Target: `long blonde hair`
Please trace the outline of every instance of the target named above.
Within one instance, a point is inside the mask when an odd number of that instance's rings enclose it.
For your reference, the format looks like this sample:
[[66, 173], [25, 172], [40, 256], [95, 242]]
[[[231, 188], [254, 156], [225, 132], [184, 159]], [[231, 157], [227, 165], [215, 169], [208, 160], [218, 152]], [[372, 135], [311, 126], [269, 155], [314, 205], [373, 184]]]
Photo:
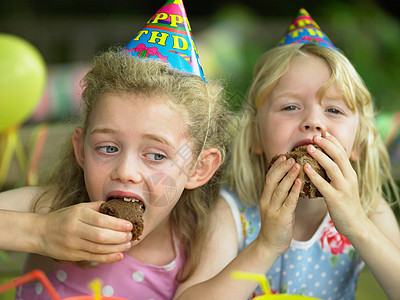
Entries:
[[[197, 158], [201, 154], [202, 150], [215, 147], [222, 153], [222, 164], [210, 180], [204, 185], [198, 188], [190, 190], [185, 189], [179, 201], [172, 211], [170, 218], [174, 232], [178, 235], [189, 264], [189, 268], [185, 268], [185, 274], [178, 279], [182, 281], [189, 277], [198, 264], [201, 254], [201, 245], [204, 237], [209, 229], [209, 216], [218, 198], [222, 175], [230, 155], [229, 146], [230, 138], [226, 129], [232, 117], [225, 102], [222, 87], [214, 82], [205, 83], [200, 77], [186, 74], [172, 69], [166, 64], [155, 60], [141, 60], [124, 53], [118, 48], [98, 55], [94, 60], [93, 67], [85, 76], [82, 83], [84, 89], [82, 96], [84, 110], [82, 120], [82, 126], [86, 132], [90, 115], [101, 97], [106, 94], [132, 94], [148, 96], [157, 95], [166, 96], [181, 111], [188, 126], [188, 135], [192, 143], [193, 157]], [[55, 199], [50, 210], [56, 210], [79, 203], [90, 201], [86, 190], [82, 169], [77, 165], [70, 138], [67, 143], [63, 154], [53, 173], [49, 178], [47, 183], [53, 188], [50, 193]]]
[[326, 91], [332, 84], [336, 84], [350, 110], [359, 112], [359, 122], [354, 144], [354, 149], [358, 156], [357, 160], [351, 163], [357, 174], [362, 207], [368, 212], [374, 211], [383, 195], [389, 202], [399, 202], [397, 189], [391, 174], [389, 156], [386, 148], [374, 123], [375, 117], [374, 107], [370, 94], [361, 78], [347, 58], [341, 52], [312, 44], [292, 44], [275, 48], [263, 54], [256, 63], [253, 75], [253, 80], [241, 112], [238, 132], [233, 143], [233, 148], [231, 180], [241, 200], [250, 206], [258, 203], [262, 192], [268, 163], [263, 155], [255, 154], [252, 150], [252, 146], [259, 140], [259, 125], [256, 119], [257, 110], [268, 94], [275, 86], [280, 78], [288, 71], [290, 61], [295, 56], [313, 54], [318, 56], [325, 60], [332, 73], [330, 78], [321, 91]]

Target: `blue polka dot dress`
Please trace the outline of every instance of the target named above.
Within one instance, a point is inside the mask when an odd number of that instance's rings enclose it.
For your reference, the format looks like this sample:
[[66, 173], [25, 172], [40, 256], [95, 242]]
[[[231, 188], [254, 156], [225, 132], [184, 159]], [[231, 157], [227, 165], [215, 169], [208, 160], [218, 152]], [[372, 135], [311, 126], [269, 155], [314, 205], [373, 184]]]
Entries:
[[[308, 241], [300, 241], [292, 240], [289, 248], [275, 263], [266, 275], [272, 292], [276, 294], [280, 293], [302, 295], [328, 300], [349, 299], [354, 299], [358, 276], [364, 264], [349, 241], [344, 236], [337, 232], [328, 213], [314, 234]], [[221, 196], [225, 198], [230, 205], [237, 224], [239, 242], [241, 250], [248, 245], [257, 237], [261, 224], [259, 206], [246, 207], [232, 190], [225, 188], [221, 192]], [[259, 290], [256, 295], [260, 294]]]

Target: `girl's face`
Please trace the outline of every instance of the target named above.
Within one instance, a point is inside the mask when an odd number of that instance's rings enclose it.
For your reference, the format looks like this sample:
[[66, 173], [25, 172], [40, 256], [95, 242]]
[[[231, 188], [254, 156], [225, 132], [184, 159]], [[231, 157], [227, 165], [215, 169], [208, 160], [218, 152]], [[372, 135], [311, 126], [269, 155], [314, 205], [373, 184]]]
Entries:
[[345, 149], [349, 158], [352, 153], [353, 146], [358, 126], [358, 112], [354, 113], [349, 109], [335, 85], [331, 85], [320, 100], [319, 91], [332, 75], [326, 62], [321, 58], [311, 54], [307, 56], [298, 55], [292, 58], [288, 71], [280, 79], [275, 87], [267, 96], [258, 112], [258, 118], [261, 140], [254, 147], [254, 151], [259, 154], [264, 153], [268, 163], [274, 155], [288, 152], [301, 145], [312, 143], [312, 137], [326, 131], [336, 137]]
[[169, 214], [179, 199], [186, 185], [193, 159], [190, 140], [187, 136], [187, 127], [181, 114], [170, 106], [168, 98], [160, 96], [107, 95], [98, 101], [95, 108], [91, 114], [88, 128], [83, 141], [84, 157], [80, 164], [84, 171], [85, 181], [88, 194], [92, 201], [106, 201], [111, 197], [138, 199], [145, 204], [144, 222], [145, 226], [141, 240], [157, 228], [165, 227]]

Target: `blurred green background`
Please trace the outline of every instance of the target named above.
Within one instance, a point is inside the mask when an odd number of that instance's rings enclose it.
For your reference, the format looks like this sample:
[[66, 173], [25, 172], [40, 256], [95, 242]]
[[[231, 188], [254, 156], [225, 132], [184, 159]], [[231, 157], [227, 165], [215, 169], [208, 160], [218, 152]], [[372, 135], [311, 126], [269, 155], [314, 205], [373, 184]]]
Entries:
[[[392, 163], [396, 170], [395, 178], [400, 179], [400, 143], [398, 131], [400, 116], [395, 113], [400, 110], [400, 8], [395, 1], [360, 0], [324, 1], [277, 0], [273, 1], [249, 0], [202, 0], [183, 0], [206, 77], [221, 80], [226, 84], [231, 107], [236, 112], [240, 107], [251, 79], [253, 66], [260, 54], [275, 46], [282, 37], [301, 7], [305, 8], [333, 42], [352, 62], [362, 77], [373, 96], [380, 115], [378, 122], [392, 156]], [[79, 96], [77, 84], [89, 61], [95, 53], [112, 45], [127, 43], [157, 10], [163, 5], [165, 1], [111, 0], [0, 0], [0, 32], [14, 34], [31, 42], [43, 55], [49, 70], [49, 81], [45, 97], [33, 116], [22, 129], [41, 122], [50, 122], [52, 130], [57, 124], [79, 116]], [[0, 283], [18, 275], [24, 257], [18, 253], [0, 252]], [[387, 299], [368, 270], [363, 269], [356, 300]], [[1, 293], [0, 300], [10, 299], [12, 292], [7, 295]]]
[[[281, 38], [301, 7], [306, 8], [314, 19], [333, 42], [354, 64], [374, 96], [378, 109], [385, 111], [400, 110], [400, 42], [399, 6], [393, 1], [364, 0], [322, 1], [276, 0], [272, 1], [252, 0], [202, 0], [186, 0], [184, 2], [202, 64], [207, 78], [221, 78], [226, 81], [231, 95], [233, 108], [237, 109], [251, 79], [252, 69], [255, 61], [260, 54], [274, 46]], [[35, 45], [44, 56], [49, 65], [82, 62], [88, 61], [97, 51], [118, 43], [126, 44], [141, 26], [161, 7], [164, 1], [115, 0], [111, 1], [87, 0], [1, 0], [0, 5], [0, 31], [15, 34], [26, 39]]]

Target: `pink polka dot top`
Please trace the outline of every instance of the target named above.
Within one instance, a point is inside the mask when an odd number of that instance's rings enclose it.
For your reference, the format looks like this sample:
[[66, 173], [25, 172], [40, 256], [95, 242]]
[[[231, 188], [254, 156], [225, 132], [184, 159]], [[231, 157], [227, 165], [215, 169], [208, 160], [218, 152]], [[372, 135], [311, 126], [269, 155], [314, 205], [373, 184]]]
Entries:
[[[172, 299], [178, 286], [178, 283], [175, 278], [179, 270], [184, 264], [184, 256], [177, 251], [178, 255], [172, 262], [164, 266], [155, 266], [142, 263], [125, 254], [123, 261], [112, 263], [98, 263], [86, 268], [81, 268], [70, 263], [62, 264], [58, 264], [57, 268], [49, 275], [49, 279], [52, 284], [61, 298], [93, 294], [87, 284], [94, 279], [102, 279], [102, 296], [113, 296], [137, 300], [159, 300]], [[18, 288], [15, 298], [17, 300], [43, 300], [52, 299], [40, 282], [32, 282], [24, 285]]]

